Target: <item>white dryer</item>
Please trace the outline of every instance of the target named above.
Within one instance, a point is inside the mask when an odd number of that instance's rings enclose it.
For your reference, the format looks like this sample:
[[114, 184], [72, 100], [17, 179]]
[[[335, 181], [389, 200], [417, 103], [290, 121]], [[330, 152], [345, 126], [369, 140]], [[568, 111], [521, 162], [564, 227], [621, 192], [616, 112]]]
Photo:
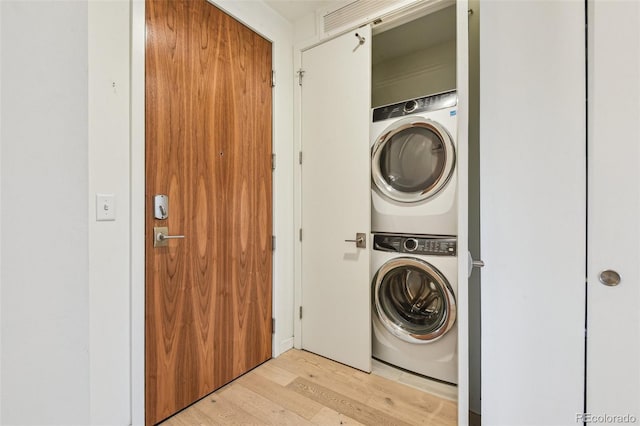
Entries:
[[457, 91], [450, 91], [373, 109], [371, 130], [372, 216], [372, 232], [442, 235], [457, 235], [457, 186], [455, 169], [456, 161]]
[[379, 360], [416, 373], [450, 383], [457, 384], [457, 332], [456, 317], [457, 271], [456, 238], [432, 237], [385, 234], [374, 234], [371, 268], [372, 310], [372, 356]]

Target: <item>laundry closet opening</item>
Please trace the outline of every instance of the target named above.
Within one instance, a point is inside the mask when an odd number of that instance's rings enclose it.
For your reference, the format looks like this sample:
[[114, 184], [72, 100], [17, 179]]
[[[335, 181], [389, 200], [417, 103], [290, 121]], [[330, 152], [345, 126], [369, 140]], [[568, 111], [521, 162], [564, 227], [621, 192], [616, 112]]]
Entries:
[[[408, 2], [380, 13], [362, 14], [332, 32], [317, 30], [316, 37], [301, 42], [296, 92], [299, 96], [299, 184], [295, 186], [299, 205], [299, 248], [296, 273], [300, 283], [295, 295], [297, 312], [295, 346], [364, 371], [377, 373], [377, 365], [409, 378], [447, 386], [445, 398], [458, 401], [458, 416], [467, 417], [469, 388], [468, 377], [469, 351], [467, 302], [468, 190], [467, 134], [469, 117], [467, 3], [446, 1]], [[343, 17], [353, 10], [346, 8], [338, 13]], [[327, 316], [327, 306], [331, 306], [332, 314]]]
[[[458, 228], [456, 199], [458, 185], [468, 185], [468, 245], [475, 258], [479, 258], [479, 231], [478, 54], [478, 4], [469, 5], [469, 93], [468, 182], [457, 181], [457, 50], [456, 4], [448, 4], [438, 10], [425, 10], [422, 14], [375, 21], [372, 26], [371, 89], [371, 119], [372, 231], [374, 242], [371, 255], [372, 301], [372, 354], [374, 359], [429, 378], [457, 385], [458, 360], [457, 325], [452, 325], [457, 315], [458, 281], [455, 265], [457, 257], [468, 255], [457, 251]], [[480, 275], [475, 272], [469, 281], [469, 324], [469, 392], [470, 424], [478, 424], [480, 411]], [[436, 273], [424, 273], [424, 267]]]
[[372, 351], [374, 372], [378, 362], [448, 384], [451, 393], [455, 394], [458, 381], [458, 238], [457, 121], [458, 99], [456, 88], [456, 5], [451, 5], [421, 16], [411, 15], [412, 20], [395, 19], [387, 22], [383, 19], [373, 26], [371, 72], [371, 231], [373, 239], [371, 256], [372, 332]]

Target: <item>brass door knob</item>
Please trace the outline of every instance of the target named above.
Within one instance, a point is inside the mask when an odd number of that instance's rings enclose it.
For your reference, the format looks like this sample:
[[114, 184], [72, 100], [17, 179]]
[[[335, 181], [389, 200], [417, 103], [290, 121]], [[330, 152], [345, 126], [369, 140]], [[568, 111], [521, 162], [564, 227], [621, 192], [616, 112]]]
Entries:
[[605, 270], [600, 273], [599, 280], [602, 284], [609, 286], [616, 286], [620, 283], [621, 279], [621, 276], [616, 271], [610, 270]]

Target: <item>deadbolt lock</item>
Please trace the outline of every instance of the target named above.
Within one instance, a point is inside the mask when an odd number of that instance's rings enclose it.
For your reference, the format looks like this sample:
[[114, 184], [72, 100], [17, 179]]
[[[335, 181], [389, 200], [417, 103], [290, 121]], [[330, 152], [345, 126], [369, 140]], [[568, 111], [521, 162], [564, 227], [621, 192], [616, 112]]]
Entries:
[[154, 196], [154, 218], [160, 220], [164, 220], [168, 218], [168, 199], [167, 195], [159, 194]]

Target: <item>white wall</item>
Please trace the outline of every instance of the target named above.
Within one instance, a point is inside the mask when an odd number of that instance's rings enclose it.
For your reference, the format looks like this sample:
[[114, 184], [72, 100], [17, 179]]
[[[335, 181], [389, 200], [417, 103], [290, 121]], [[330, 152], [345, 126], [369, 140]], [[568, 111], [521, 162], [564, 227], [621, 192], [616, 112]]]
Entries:
[[318, 41], [320, 36], [320, 28], [318, 28], [318, 20], [315, 12], [303, 16], [297, 19], [294, 23], [294, 30], [293, 35], [294, 43], [297, 45], [311, 44]]
[[586, 142], [585, 137], [585, 29], [584, 2], [482, 2], [480, 28], [480, 106], [482, 255], [486, 265], [482, 272], [482, 422], [491, 425], [575, 425], [576, 414], [583, 411], [585, 291]]
[[[3, 76], [2, 67], [2, 54], [0, 53], [0, 425], [2, 421], [2, 346], [1, 330], [2, 306], [2, 239], [2, 199], [1, 195], [2, 181], [2, 112], [2, 74]], [[2, 24], [3, 20], [2, 7], [0, 3], [0, 52], [2, 47]]]
[[[456, 41], [455, 39], [406, 55], [372, 65], [372, 107], [396, 103], [405, 100], [454, 89], [456, 88]], [[376, 45], [374, 36], [373, 48], [375, 51]]]
[[[129, 77], [130, 5], [127, 0], [90, 1], [88, 8], [88, 70], [89, 104], [88, 127], [89, 131], [88, 156], [89, 189], [88, 193], [89, 243], [90, 420], [91, 424], [112, 425], [125, 425], [130, 423], [130, 253], [130, 150], [129, 119], [130, 91]], [[115, 194], [116, 221], [96, 222], [96, 193]]]
[[87, 3], [78, 1], [50, 1], [26, 2], [1, 1], [0, 53], [2, 66], [1, 132], [1, 203], [2, 207], [1, 264], [2, 417], [0, 423], [16, 425], [89, 424], [89, 292], [87, 207], [88, 203], [87, 122], [88, 85], [87, 74]]

